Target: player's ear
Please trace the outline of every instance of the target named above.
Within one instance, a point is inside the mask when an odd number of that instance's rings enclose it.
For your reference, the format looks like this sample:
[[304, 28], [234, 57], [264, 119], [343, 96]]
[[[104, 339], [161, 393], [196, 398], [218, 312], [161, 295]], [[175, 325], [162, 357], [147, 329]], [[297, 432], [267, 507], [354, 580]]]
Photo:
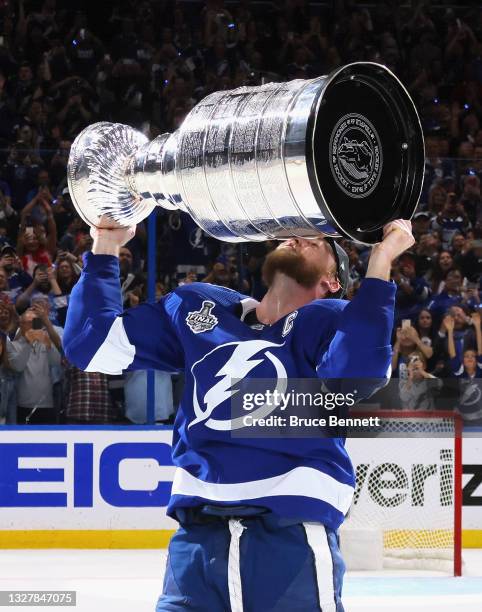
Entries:
[[320, 280], [317, 286], [317, 290], [316, 299], [322, 299], [330, 296], [330, 294], [335, 294], [340, 290], [341, 286], [339, 280], [331, 275], [327, 276], [323, 275]]

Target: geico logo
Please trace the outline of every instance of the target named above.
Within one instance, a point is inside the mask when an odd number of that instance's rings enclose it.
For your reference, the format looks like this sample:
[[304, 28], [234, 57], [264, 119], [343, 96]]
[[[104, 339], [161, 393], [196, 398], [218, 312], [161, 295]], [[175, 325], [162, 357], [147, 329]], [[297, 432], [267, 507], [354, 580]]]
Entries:
[[[119, 468], [121, 461], [132, 459], [154, 460], [160, 466], [172, 466], [170, 445], [165, 443], [141, 443], [116, 443], [105, 447], [99, 457], [98, 464], [94, 465], [94, 445], [90, 443], [0, 443], [0, 507], [93, 507], [94, 483], [98, 482], [98, 491], [103, 500], [110, 505], [120, 507], [161, 507], [167, 505], [171, 493], [172, 480], [159, 481], [155, 490], [128, 490], [121, 488], [119, 481]], [[25, 483], [46, 483], [44, 488], [48, 489], [48, 483], [66, 483], [66, 492], [22, 492]], [[42, 458], [65, 458], [65, 467], [48, 468], [42, 467]], [[19, 460], [24, 458], [38, 458], [39, 467], [31, 468], [19, 468]], [[74, 468], [68, 470], [66, 475], [67, 466]]]
[[[450, 506], [453, 502], [453, 467], [452, 450], [446, 449], [440, 449], [440, 464], [412, 464], [408, 470], [395, 462], [384, 462], [379, 464], [361, 463], [356, 466], [356, 487], [354, 497], [354, 505], [365, 501], [368, 492], [370, 502], [383, 507], [396, 507], [406, 502], [415, 507], [424, 506], [427, 501], [425, 493], [427, 482], [431, 479], [436, 479], [436, 486], [438, 490], [438, 503], [442, 506]], [[432, 498], [429, 505], [433, 506], [435, 502]]]

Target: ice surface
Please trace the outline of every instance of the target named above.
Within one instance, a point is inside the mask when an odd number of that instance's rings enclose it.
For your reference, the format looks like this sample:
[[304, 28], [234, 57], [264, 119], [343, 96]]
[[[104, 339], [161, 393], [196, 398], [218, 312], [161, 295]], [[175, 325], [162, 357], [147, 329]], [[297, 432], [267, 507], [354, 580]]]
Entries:
[[[0, 590], [77, 590], [77, 608], [60, 608], [82, 612], [153, 612], [161, 588], [166, 552], [153, 550], [0, 550]], [[343, 597], [346, 612], [468, 612], [479, 612], [482, 608], [482, 550], [464, 550], [464, 577], [453, 578], [433, 573], [421, 576], [420, 572], [351, 573], [346, 577]], [[38, 612], [46, 608], [21, 606], [24, 612]]]

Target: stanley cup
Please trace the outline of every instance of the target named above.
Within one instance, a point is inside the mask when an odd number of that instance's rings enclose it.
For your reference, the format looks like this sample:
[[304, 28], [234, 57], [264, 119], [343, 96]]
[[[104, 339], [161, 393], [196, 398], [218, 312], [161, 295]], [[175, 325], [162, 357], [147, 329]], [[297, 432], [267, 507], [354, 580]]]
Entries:
[[139, 223], [158, 205], [166, 209], [185, 211], [209, 235], [228, 242], [282, 239], [292, 236], [311, 237], [318, 235], [343, 236], [368, 245], [380, 241], [384, 224], [397, 218], [411, 218], [419, 199], [424, 169], [424, 149], [422, 131], [414, 104], [400, 81], [385, 66], [361, 62], [345, 66], [328, 75], [309, 80], [297, 80], [212, 93], [195, 106], [177, 131], [149, 140], [140, 132], [126, 125], [101, 122], [87, 127], [73, 142], [68, 165], [69, 190], [78, 213], [90, 225], [101, 227], [125, 226]]

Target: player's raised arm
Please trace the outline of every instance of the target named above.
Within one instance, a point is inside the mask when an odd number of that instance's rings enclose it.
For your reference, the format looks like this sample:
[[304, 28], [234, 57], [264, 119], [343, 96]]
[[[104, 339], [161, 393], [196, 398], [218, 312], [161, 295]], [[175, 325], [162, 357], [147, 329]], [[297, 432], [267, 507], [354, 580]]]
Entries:
[[133, 237], [135, 227], [117, 229], [90, 229], [94, 240], [92, 252], [85, 255], [83, 271], [71, 294], [63, 339], [63, 346], [67, 359], [82, 370], [101, 372], [109, 374], [119, 374], [126, 369], [142, 369], [155, 368], [173, 371], [182, 369], [182, 351], [170, 320], [177, 306], [175, 296], [168, 296], [156, 304], [145, 304], [123, 311], [119, 274], [118, 256], [120, 247]]
[[396, 286], [389, 282], [392, 261], [414, 243], [410, 221], [399, 220], [388, 224], [385, 228], [383, 241], [373, 247], [368, 266], [367, 273], [357, 294], [340, 315], [338, 330], [328, 348], [320, 357], [317, 369], [318, 377], [329, 379], [372, 379], [373, 383], [368, 383], [366, 395], [376, 390], [389, 375], [392, 350], [390, 342], [393, 324]]

